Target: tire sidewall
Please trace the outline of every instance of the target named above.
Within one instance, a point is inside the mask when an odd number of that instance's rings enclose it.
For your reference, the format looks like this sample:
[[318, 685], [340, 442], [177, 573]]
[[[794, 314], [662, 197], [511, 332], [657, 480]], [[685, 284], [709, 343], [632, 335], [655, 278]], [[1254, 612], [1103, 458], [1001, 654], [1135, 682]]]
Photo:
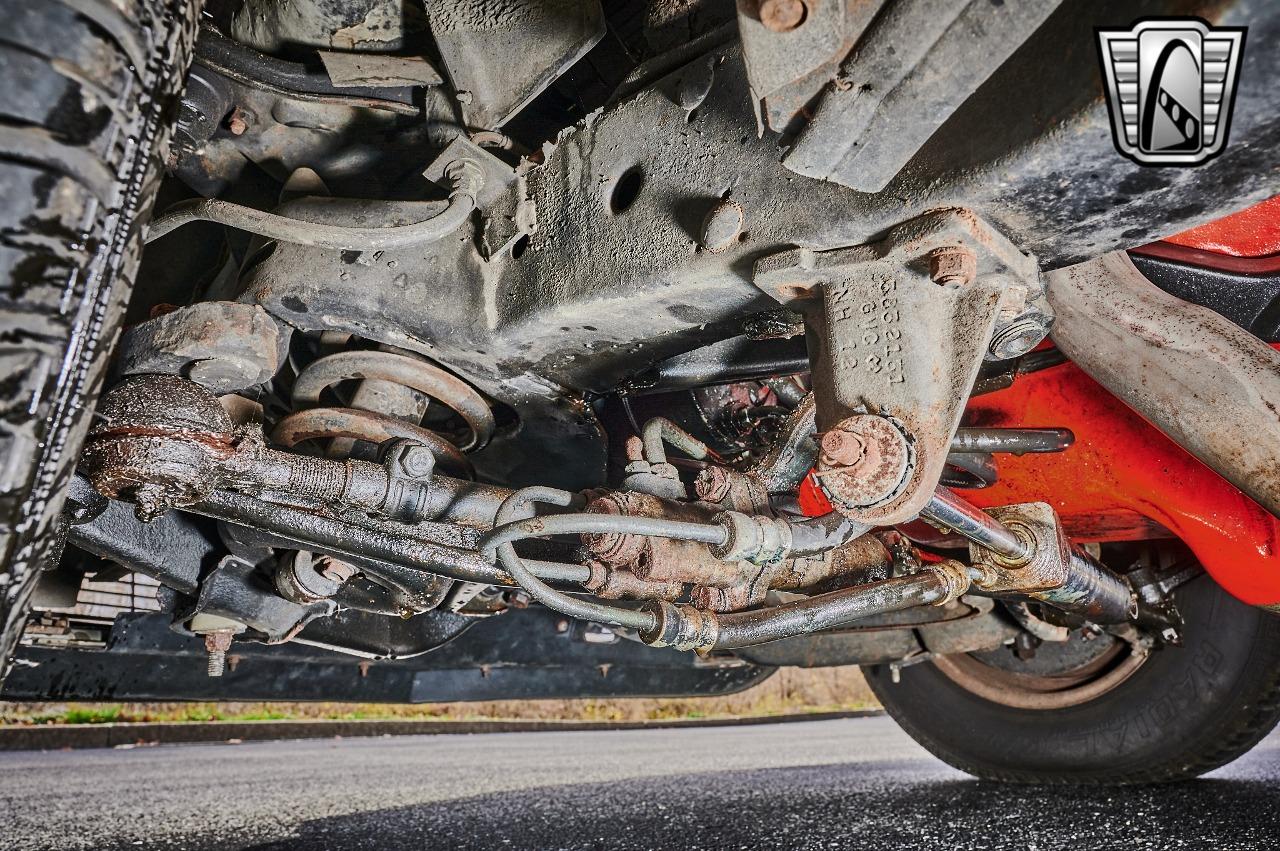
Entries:
[[1032, 780], [1081, 778], [1162, 779], [1161, 774], [1175, 775], [1195, 763], [1194, 774], [1230, 760], [1238, 753], [1215, 755], [1228, 743], [1250, 737], [1245, 750], [1275, 724], [1272, 716], [1261, 731], [1244, 730], [1272, 685], [1280, 659], [1280, 619], [1236, 600], [1203, 575], [1183, 589], [1177, 599], [1186, 624], [1183, 647], [1160, 647], [1132, 676], [1101, 697], [1080, 705], [1050, 710], [1020, 709], [990, 702], [967, 691], [928, 662], [900, 670], [900, 683], [893, 683], [888, 665], [866, 669], [868, 682], [890, 714], [918, 741], [946, 761], [979, 776]]

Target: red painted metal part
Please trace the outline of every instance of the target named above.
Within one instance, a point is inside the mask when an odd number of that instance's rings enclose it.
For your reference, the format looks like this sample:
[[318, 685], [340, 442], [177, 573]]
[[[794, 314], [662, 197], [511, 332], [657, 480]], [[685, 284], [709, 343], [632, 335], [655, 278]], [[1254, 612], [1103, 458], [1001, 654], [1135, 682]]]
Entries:
[[1239, 212], [1167, 238], [1165, 242], [1213, 253], [1241, 257], [1258, 257], [1280, 253], [1280, 196], [1276, 196]]
[[1141, 532], [1151, 521], [1169, 530], [1191, 548], [1208, 572], [1231, 593], [1251, 605], [1280, 603], [1280, 521], [1142, 419], [1071, 363], [1021, 377], [1011, 388], [974, 399], [967, 409], [966, 424], [992, 426], [1051, 426], [1071, 428], [1077, 439], [1067, 451], [1050, 455], [1001, 456], [998, 460], [1000, 480], [990, 488], [964, 493], [976, 504], [983, 507], [1045, 499], [1059, 512], [1069, 533], [1079, 540], [1118, 540], [1158, 536]]
[[[1079, 542], [1133, 541], [1175, 536], [1183, 541], [1224, 588], [1246, 603], [1264, 605], [1280, 604], [1280, 521], [1158, 431], [1071, 363], [1019, 377], [1010, 388], [973, 399], [967, 407], [964, 425], [996, 427], [1067, 427], [1075, 433], [1075, 443], [1063, 453], [997, 457], [999, 481], [988, 489], [962, 491], [965, 497], [982, 508], [1032, 501], [1049, 501], [1058, 512], [1069, 535]], [[1136, 252], [1239, 274], [1280, 274], [1280, 199], [1279, 195], [1254, 207], [1141, 248]], [[800, 508], [813, 517], [831, 511], [831, 506], [809, 475], [800, 488]]]
[[1259, 276], [1280, 274], [1280, 254], [1276, 254], [1254, 257], [1232, 256], [1165, 241], [1148, 244], [1131, 250], [1130, 254], [1138, 254], [1238, 275]]
[[[999, 481], [990, 488], [962, 491], [964, 497], [982, 508], [1032, 501], [1048, 501], [1058, 512], [1069, 535], [1076, 541], [1122, 541], [1177, 536], [1192, 550], [1208, 572], [1233, 595], [1252, 605], [1280, 603], [1280, 521], [1154, 428], [1071, 363], [1019, 377], [1010, 388], [976, 398], [968, 405], [964, 425], [995, 427], [1067, 427], [1076, 435], [1075, 443], [1063, 453], [998, 456]], [[804, 480], [799, 501], [806, 513], [818, 515], [831, 508], [810, 478]]]

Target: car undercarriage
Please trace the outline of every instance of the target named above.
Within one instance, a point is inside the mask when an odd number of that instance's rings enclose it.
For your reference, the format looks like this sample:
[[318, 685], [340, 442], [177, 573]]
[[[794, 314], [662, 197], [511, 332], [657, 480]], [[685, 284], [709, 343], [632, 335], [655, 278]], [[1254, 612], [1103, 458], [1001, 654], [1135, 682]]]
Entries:
[[[1280, 178], [1280, 9], [1268, 3], [992, 3], [962, 0], [554, 1], [231, 0], [56, 3], [127, 57], [121, 79], [153, 79], [147, 103], [41, 39], [42, 11], [14, 8], [26, 56], [48, 56], [81, 100], [51, 107], [35, 82], [7, 96], [48, 114], [13, 125], [56, 146], [10, 159], [103, 188], [92, 216], [43, 182], [39, 212], [14, 219], [8, 307], [4, 654], [17, 654], [0, 692], [5, 699], [343, 699], [413, 701], [547, 696], [716, 694], [743, 689], [782, 666], [863, 665], [879, 698], [912, 735], [955, 766], [995, 779], [1126, 782], [1181, 779], [1247, 751], [1280, 714], [1280, 490], [1280, 264]], [[1220, 151], [1191, 168], [1135, 163], [1117, 137], [1094, 30], [1177, 15], [1238, 50], [1213, 67]], [[134, 183], [70, 155], [75, 131], [85, 152], [110, 135]], [[146, 605], [85, 597], [95, 586], [144, 580]], [[1141, 729], [1113, 753], [1098, 745], [1114, 727]], [[148, 135], [123, 131], [121, 114], [148, 114]]]

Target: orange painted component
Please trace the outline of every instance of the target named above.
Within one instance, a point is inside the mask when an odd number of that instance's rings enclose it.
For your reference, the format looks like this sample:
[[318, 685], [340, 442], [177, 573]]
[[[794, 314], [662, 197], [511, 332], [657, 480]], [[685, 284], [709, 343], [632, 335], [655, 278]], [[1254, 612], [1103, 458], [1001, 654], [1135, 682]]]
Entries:
[[825, 515], [831, 512], [833, 508], [829, 500], [819, 487], [815, 478], [816, 471], [811, 469], [802, 482], [799, 489], [797, 500], [800, 508], [804, 515], [811, 517], [817, 517]]
[[[1055, 507], [1071, 539], [1084, 542], [1127, 541], [1177, 536], [1192, 550], [1208, 572], [1228, 591], [1248, 604], [1280, 604], [1280, 521], [1145, 421], [1071, 363], [1019, 377], [1010, 388], [973, 399], [968, 405], [963, 425], [994, 427], [1067, 427], [1075, 433], [1075, 443], [1063, 453], [997, 457], [999, 481], [987, 489], [962, 491], [966, 499], [983, 508], [1032, 501], [1048, 501]], [[1280, 255], [1280, 195], [1241, 211], [1135, 251], [1243, 274], [1275, 274]], [[815, 517], [833, 509], [810, 475], [801, 485], [798, 502], [805, 513]], [[1229, 258], [1268, 258], [1264, 260], [1233, 260]]]
[[1280, 253], [1280, 195], [1236, 213], [1167, 238], [1166, 242], [1214, 253], [1239, 257], [1258, 257]]
[[1117, 540], [1159, 536], [1140, 534], [1144, 521], [1160, 525], [1184, 541], [1210, 574], [1231, 593], [1251, 605], [1280, 603], [1280, 521], [1130, 410], [1072, 363], [1017, 378], [1011, 388], [973, 399], [966, 412], [965, 425], [1021, 427], [1048, 426], [1071, 428], [1077, 439], [1067, 451], [1048, 455], [998, 456], [999, 481], [990, 488], [965, 492], [965, 496], [982, 507], [1037, 500], [1051, 502], [1076, 540]]
[[[1071, 363], [1019, 377], [1010, 388], [972, 399], [966, 411], [964, 425], [992, 427], [1067, 427], [1075, 433], [1075, 443], [1063, 453], [996, 456], [1000, 481], [986, 489], [962, 491], [965, 498], [982, 507], [1046, 500], [1057, 510], [1069, 535], [1076, 541], [1116, 541], [1167, 537], [1170, 533], [1181, 539], [1222, 586], [1244, 602], [1257, 605], [1280, 603], [1280, 521], [1138, 416]], [[800, 503], [806, 513], [822, 514], [831, 507], [809, 477], [801, 487]]]

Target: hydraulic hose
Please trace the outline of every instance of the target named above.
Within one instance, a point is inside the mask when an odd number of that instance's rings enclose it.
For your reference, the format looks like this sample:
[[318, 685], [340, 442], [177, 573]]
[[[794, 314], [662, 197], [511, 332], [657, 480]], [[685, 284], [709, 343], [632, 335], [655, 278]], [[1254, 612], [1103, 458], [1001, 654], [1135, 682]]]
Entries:
[[440, 240], [458, 229], [476, 207], [476, 200], [484, 179], [479, 167], [467, 160], [459, 160], [450, 164], [445, 171], [452, 183], [448, 206], [435, 216], [412, 224], [382, 227], [357, 227], [309, 222], [259, 210], [219, 199], [194, 199], [176, 204], [151, 223], [145, 241], [150, 243], [186, 224], [196, 221], [210, 221], [283, 242], [339, 250], [369, 251], [402, 247]]
[[532, 503], [538, 502], [561, 506], [571, 505], [575, 495], [562, 490], [545, 487], [531, 487], [517, 491], [505, 500], [497, 513], [495, 521], [499, 525], [479, 543], [485, 553], [495, 551], [502, 566], [523, 589], [547, 607], [575, 618], [614, 624], [643, 631], [653, 629], [656, 620], [653, 613], [643, 610], [628, 609], [592, 602], [557, 591], [537, 578], [515, 551], [513, 541], [539, 534], [554, 534], [558, 532], [545, 531], [545, 521], [579, 519], [585, 517], [616, 520], [625, 519], [606, 515], [564, 515], [542, 518], [533, 517]]
[[700, 650], [741, 647], [827, 629], [870, 615], [941, 602], [957, 597], [970, 585], [967, 569], [955, 561], [929, 566], [918, 574], [846, 589], [763, 610], [719, 615], [665, 603], [636, 610], [596, 603], [556, 591], [541, 581], [516, 553], [513, 542], [528, 537], [563, 534], [622, 533], [692, 540], [716, 546], [726, 543], [727, 532], [724, 526], [637, 516], [598, 514], [568, 514], [532, 517], [532, 502], [563, 506], [571, 504], [574, 495], [554, 488], [531, 487], [513, 493], [498, 510], [495, 528], [479, 542], [481, 552], [496, 555], [503, 569], [528, 593], [547, 607], [573, 617], [637, 629], [648, 644]]
[[[678, 539], [721, 546], [726, 543], [728, 535], [724, 526], [716, 524], [690, 522], [642, 516], [583, 513], [530, 517], [512, 522], [502, 522], [501, 508], [498, 517], [499, 526], [487, 534], [480, 542], [481, 550], [491, 553], [502, 544], [530, 537], [551, 535], [590, 534], [615, 533]], [[566, 493], [555, 489], [527, 488], [516, 493], [508, 501], [526, 491]], [[528, 500], [559, 505], [568, 504], [539, 497]]]

